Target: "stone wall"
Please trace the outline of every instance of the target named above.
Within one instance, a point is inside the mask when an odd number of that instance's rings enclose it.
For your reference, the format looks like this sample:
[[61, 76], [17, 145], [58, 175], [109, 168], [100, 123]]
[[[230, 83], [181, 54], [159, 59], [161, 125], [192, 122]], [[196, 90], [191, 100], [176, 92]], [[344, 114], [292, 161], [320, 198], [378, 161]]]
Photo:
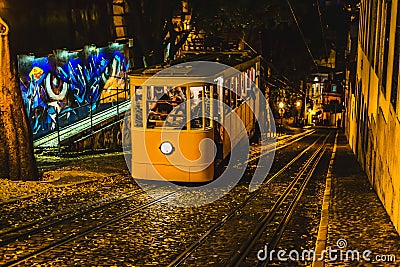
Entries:
[[91, 134], [90, 130], [77, 136], [72, 139], [64, 141], [62, 145], [64, 151], [75, 152], [81, 152], [89, 150], [118, 150], [122, 149], [123, 139], [124, 137], [128, 141], [123, 143], [126, 145], [129, 141], [129, 129], [125, 129], [126, 131], [124, 136], [123, 127], [127, 127], [128, 122], [123, 124], [124, 120], [120, 118], [118, 121], [113, 122], [111, 121], [105, 122], [95, 128]]
[[103, 128], [93, 133], [83, 137], [80, 139], [75, 141], [68, 147], [68, 151], [83, 151], [88, 150], [111, 149], [118, 149], [122, 147], [122, 121], [117, 122]]

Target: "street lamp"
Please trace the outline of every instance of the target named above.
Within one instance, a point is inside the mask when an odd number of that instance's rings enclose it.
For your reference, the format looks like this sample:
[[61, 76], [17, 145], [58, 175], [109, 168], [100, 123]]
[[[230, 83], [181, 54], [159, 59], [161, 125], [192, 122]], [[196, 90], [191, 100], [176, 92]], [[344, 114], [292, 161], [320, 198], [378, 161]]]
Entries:
[[285, 103], [281, 102], [278, 104], [279, 108], [279, 112], [281, 120], [280, 129], [281, 129], [280, 131], [282, 135], [283, 132], [283, 117], [285, 110], [282, 108], [284, 108], [284, 104]]
[[300, 125], [299, 124], [300, 116], [301, 102], [302, 101], [298, 100], [296, 102], [296, 114], [297, 112], [295, 119], [296, 126]]

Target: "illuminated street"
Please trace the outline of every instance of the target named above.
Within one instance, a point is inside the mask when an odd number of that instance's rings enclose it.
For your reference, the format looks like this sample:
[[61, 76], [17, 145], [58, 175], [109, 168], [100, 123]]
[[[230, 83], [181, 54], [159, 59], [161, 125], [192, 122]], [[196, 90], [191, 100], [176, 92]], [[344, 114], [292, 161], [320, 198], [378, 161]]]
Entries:
[[[315, 249], [327, 170], [335, 138], [336, 131], [321, 130], [293, 143], [277, 152], [276, 159], [269, 176], [274, 178], [254, 195], [246, 189], [254, 164], [249, 164], [244, 180], [225, 197], [207, 206], [190, 208], [176, 208], [169, 206], [163, 196], [173, 191], [167, 187], [158, 190], [159, 198], [154, 200], [135, 185], [124, 165], [124, 157], [119, 153], [107, 156], [83, 156], [79, 164], [65, 162], [69, 167], [47, 165], [48, 174], [66, 176], [43, 184], [32, 197], [2, 205], [3, 211], [1, 216], [2, 234], [2, 264], [14, 262], [28, 267], [34, 263], [83, 265], [102, 264], [135, 266], [148, 265], [158, 266], [170, 264], [178, 257], [183, 266], [227, 265], [253, 232], [266, 212], [270, 211], [297, 172], [330, 132], [321, 159], [296, 206], [277, 247], [283, 249], [293, 248]], [[368, 249], [378, 254], [399, 251], [398, 237], [374, 194], [367, 185], [358, 185], [358, 195], [354, 195], [350, 180], [344, 186], [336, 175], [345, 175], [345, 165], [355, 157], [350, 157], [343, 161], [338, 160], [333, 167], [333, 196], [335, 201], [329, 212], [333, 219], [329, 226], [328, 245], [335, 246], [338, 238], [346, 238], [351, 248], [361, 250]], [[246, 257], [245, 264], [256, 264], [257, 252], [270, 242], [283, 211], [288, 207], [286, 203], [271, 220]], [[343, 142], [343, 135], [339, 135], [337, 155], [343, 157], [350, 152]], [[279, 170], [286, 167], [289, 162], [308, 147], [312, 147], [280, 175], [274, 176]], [[86, 183], [78, 183], [87, 178], [78, 175], [90, 171], [95, 179]], [[364, 233], [361, 240], [353, 230], [371, 229]], [[349, 212], [345, 206], [356, 204], [360, 207]], [[191, 245], [203, 236], [201, 242], [190, 250]], [[345, 188], [351, 190], [352, 197], [346, 193]], [[371, 223], [369, 211], [375, 218]], [[50, 158], [43, 158], [43, 163], [48, 162]], [[227, 220], [217, 227], [223, 218]], [[282, 146], [293, 141], [284, 141]], [[348, 234], [345, 229], [353, 229]], [[351, 228], [347, 224], [351, 220]]]

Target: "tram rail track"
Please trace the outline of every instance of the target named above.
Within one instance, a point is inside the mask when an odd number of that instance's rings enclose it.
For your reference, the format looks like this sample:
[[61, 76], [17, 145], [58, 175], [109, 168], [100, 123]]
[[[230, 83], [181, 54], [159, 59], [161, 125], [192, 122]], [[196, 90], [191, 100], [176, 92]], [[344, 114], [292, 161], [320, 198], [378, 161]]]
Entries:
[[[168, 267], [172, 267], [179, 266], [195, 252], [201, 245], [219, 229], [225, 225], [238, 213], [253, 199], [257, 197], [262, 191], [265, 187], [287, 170], [313, 147], [319, 142], [322, 137], [320, 137], [305, 149], [296, 156], [288, 163], [265, 182], [263, 184], [259, 189], [251, 193], [244, 201], [225, 216], [219, 221], [207, 230], [201, 237], [191, 244], [172, 261], [168, 265]], [[312, 161], [325, 145], [327, 139], [329, 138], [330, 134], [326, 136], [326, 137], [322, 144], [313, 154], [306, 162], [310, 164]], [[303, 174], [306, 172], [306, 168], [303, 168], [301, 173]], [[297, 141], [305, 137], [305, 136], [299, 138], [293, 138]], [[315, 163], [315, 167], [318, 164], [319, 160]], [[310, 133], [306, 135], [306, 136], [310, 135], [315, 132]], [[288, 143], [292, 144], [295, 142], [290, 142]], [[310, 176], [311, 178], [312, 173], [311, 171]], [[240, 249], [241, 252], [244, 249]]]
[[[125, 195], [124, 195], [127, 192], [106, 198], [84, 205], [79, 209], [87, 209], [80, 212], [76, 213], [76, 209], [63, 212], [41, 219], [34, 221], [13, 229], [9, 229], [1, 233], [0, 242], [0, 246], [5, 246], [14, 242], [23, 240], [34, 235], [36, 235], [50, 228], [64, 224], [75, 219], [100, 210], [103, 210], [112, 205], [120, 203], [129, 198], [143, 194], [144, 192]], [[146, 203], [114, 217], [114, 218], [105, 220], [92, 227], [86, 228], [71, 235], [65, 236], [45, 246], [37, 248], [32, 248], [33, 251], [22, 255], [16, 259], [5, 263], [1, 266], [15, 266], [46, 252], [61, 246], [86, 235], [132, 215], [167, 198], [177, 193], [180, 190], [178, 190]], [[290, 145], [310, 135], [315, 132], [305, 132], [287, 139], [274, 149], [277, 150]], [[58, 218], [62, 219], [40, 225], [40, 224], [50, 219]], [[282, 169], [272, 177], [274, 177], [279, 175], [285, 170]], [[303, 151], [302, 155], [308, 151], [312, 146]], [[15, 235], [11, 235], [4, 239], [5, 235], [13, 234], [18, 233]], [[21, 233], [19, 232], [28, 228], [29, 230]], [[112, 201], [102, 204], [103, 202], [110, 200]], [[266, 153], [271, 152], [270, 148]], [[257, 158], [254, 158], [250, 160], [250, 162]], [[293, 162], [299, 158], [299, 155]], [[119, 198], [122, 194], [123, 197]]]
[[[119, 203], [132, 197], [135, 197], [146, 193], [143, 190], [138, 192], [125, 192], [95, 201], [88, 204], [85, 204], [79, 207], [65, 211], [39, 219], [33, 221], [22, 225], [17, 227], [7, 229], [4, 231], [0, 232], [0, 247], [5, 246], [17, 240], [22, 240], [29, 236], [37, 234], [47, 229], [67, 222], [80, 217], [92, 212], [103, 210], [111, 206]], [[21, 231], [26, 229], [30, 229], [26, 231], [21, 233]]]
[[[253, 156], [252, 157], [248, 159], [247, 163], [250, 163], [255, 161], [265, 155], [273, 151], [277, 151], [293, 144], [301, 140], [306, 137], [310, 136], [316, 132], [316, 130], [309, 130], [289, 137], [278, 141], [277, 140], [276, 144], [270, 144], [262, 148], [261, 149], [261, 153], [264, 149], [268, 151], [265, 151], [259, 155]], [[274, 146], [277, 146], [272, 150], [270, 149]]]
[[181, 190], [176, 190], [176, 191], [166, 194], [162, 196], [151, 201], [145, 203], [135, 208], [129, 210], [125, 212], [110, 219], [108, 219], [94, 226], [89, 227], [85, 229], [59, 239], [51, 243], [19, 257], [19, 258], [5, 263], [0, 266], [16, 266], [23, 263], [28, 260], [32, 258], [36, 257], [46, 252], [71, 242], [79, 238], [87, 235], [95, 231], [105, 227], [132, 215], [164, 200], [167, 198], [172, 196]]
[[[237, 267], [241, 265], [253, 250], [255, 246], [266, 229], [278, 216], [276, 216], [280, 209], [286, 205], [289, 204], [279, 222], [278, 226], [275, 230], [273, 235], [270, 241], [267, 245], [269, 249], [275, 249], [286, 227], [289, 222], [298, 203], [304, 191], [323, 155], [326, 149], [326, 141], [330, 135], [328, 135], [322, 144], [311, 156], [306, 162], [289, 185], [270, 210], [260, 218], [260, 222], [254, 229], [250, 236], [234, 253], [227, 264], [230, 267]], [[257, 266], [266, 266], [269, 261], [269, 257], [264, 261], [259, 261]], [[292, 192], [295, 192], [294, 196], [289, 203], [285, 202], [290, 196]]]
[[[125, 192], [82, 205], [79, 207], [41, 218], [24, 224], [17, 227], [5, 229], [0, 231], [0, 247], [4, 246], [11, 243], [16, 240], [39, 233], [41, 231], [53, 226], [56, 226], [60, 224], [82, 216], [91, 212], [104, 209], [114, 204], [116, 204], [129, 198], [144, 194], [144, 190], [143, 192], [135, 193]], [[278, 146], [283, 141], [290, 141], [287, 143], [282, 143], [282, 145], [275, 148], [274, 150], [279, 150], [300, 140], [314, 133], [316, 131], [307, 131], [284, 139], [277, 142]], [[17, 233], [27, 228], [34, 228], [25, 232], [10, 236], [8, 235]], [[248, 160], [249, 163], [257, 159], [261, 154]], [[46, 222], [57, 218], [61, 219], [50, 222]], [[266, 153], [272, 152], [269, 149]], [[40, 224], [45, 222], [45, 224], [41, 225]], [[105, 202], [110, 200], [110, 202]]]

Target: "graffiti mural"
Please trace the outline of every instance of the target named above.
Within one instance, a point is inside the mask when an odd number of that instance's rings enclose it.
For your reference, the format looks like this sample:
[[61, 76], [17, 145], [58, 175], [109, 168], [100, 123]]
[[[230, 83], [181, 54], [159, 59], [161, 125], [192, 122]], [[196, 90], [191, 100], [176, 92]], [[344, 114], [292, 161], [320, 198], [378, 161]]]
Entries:
[[29, 55], [18, 55], [18, 67], [21, 89], [26, 108], [32, 127], [35, 136], [39, 136], [55, 130], [57, 126], [57, 117], [66, 124], [71, 123], [80, 118], [87, 116], [90, 111], [95, 112], [100, 106], [100, 100], [111, 94], [109, 90], [126, 88], [125, 79], [129, 64], [124, 55], [124, 45], [113, 44], [105, 48], [97, 48], [93, 46], [87, 46], [84, 50], [73, 52], [62, 50], [54, 51], [54, 55], [39, 58]]

